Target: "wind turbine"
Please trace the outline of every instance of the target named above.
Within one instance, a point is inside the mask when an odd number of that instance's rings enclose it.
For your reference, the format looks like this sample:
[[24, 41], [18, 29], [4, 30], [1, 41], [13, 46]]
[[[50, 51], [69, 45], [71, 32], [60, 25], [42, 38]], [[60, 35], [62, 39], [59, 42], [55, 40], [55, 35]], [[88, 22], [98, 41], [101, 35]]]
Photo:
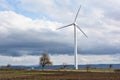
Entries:
[[84, 32], [76, 23], [77, 18], [80, 10], [81, 8], [81, 4], [78, 10], [74, 20], [73, 23], [67, 25], [59, 28], [57, 29], [61, 29], [66, 27], [73, 26], [74, 28], [74, 61], [75, 61], [74, 65], [75, 69], [78, 69], [78, 65], [77, 56], [77, 29], [75, 28], [78, 28], [83, 34], [84, 35], [87, 37], [87, 36]]

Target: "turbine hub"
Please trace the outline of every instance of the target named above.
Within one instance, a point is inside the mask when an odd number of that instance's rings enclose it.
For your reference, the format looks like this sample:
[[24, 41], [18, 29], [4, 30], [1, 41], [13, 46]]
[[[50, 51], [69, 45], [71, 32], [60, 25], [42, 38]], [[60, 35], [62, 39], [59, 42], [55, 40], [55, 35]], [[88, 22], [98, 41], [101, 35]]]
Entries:
[[73, 23], [74, 27], [76, 24], [77, 23]]

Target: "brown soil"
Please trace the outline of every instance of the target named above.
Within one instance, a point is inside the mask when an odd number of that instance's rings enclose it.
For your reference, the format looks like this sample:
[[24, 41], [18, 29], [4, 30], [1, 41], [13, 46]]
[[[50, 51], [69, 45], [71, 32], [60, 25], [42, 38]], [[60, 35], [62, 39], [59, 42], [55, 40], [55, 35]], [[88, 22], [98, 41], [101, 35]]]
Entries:
[[14, 72], [0, 72], [0, 80], [120, 80], [120, 73], [110, 72], [87, 72], [71, 71], [26, 71], [22, 72], [24, 71], [20, 72], [22, 71], [16, 73]]

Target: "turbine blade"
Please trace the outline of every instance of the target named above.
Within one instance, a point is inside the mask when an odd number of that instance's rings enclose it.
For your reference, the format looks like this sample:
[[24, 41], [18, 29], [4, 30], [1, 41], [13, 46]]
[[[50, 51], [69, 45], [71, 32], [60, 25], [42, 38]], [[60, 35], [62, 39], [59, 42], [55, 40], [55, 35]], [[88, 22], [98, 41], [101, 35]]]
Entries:
[[72, 25], [74, 24], [70, 24], [59, 28], [57, 28], [57, 30], [60, 29], [71, 26]]
[[78, 28], [88, 39], [88, 37], [81, 28], [77, 25], [75, 26]]
[[80, 6], [77, 13], [75, 17], [74, 24], [76, 22], [79, 12], [81, 8], [81, 4]]

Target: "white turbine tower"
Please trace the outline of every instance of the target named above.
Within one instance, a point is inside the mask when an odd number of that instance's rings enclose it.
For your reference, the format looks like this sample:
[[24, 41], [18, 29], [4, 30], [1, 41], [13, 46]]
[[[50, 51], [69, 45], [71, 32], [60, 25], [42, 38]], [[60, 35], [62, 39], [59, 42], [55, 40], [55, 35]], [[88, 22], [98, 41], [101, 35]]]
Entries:
[[66, 28], [64, 27], [74, 26], [74, 57], [75, 61], [74, 65], [75, 69], [78, 69], [78, 65], [77, 56], [77, 33], [76, 28], [78, 28], [87, 38], [87, 36], [82, 30], [76, 23], [77, 18], [80, 10], [81, 8], [81, 4], [80, 6], [74, 20], [74, 22], [68, 25], [58, 28], [59, 29]]

